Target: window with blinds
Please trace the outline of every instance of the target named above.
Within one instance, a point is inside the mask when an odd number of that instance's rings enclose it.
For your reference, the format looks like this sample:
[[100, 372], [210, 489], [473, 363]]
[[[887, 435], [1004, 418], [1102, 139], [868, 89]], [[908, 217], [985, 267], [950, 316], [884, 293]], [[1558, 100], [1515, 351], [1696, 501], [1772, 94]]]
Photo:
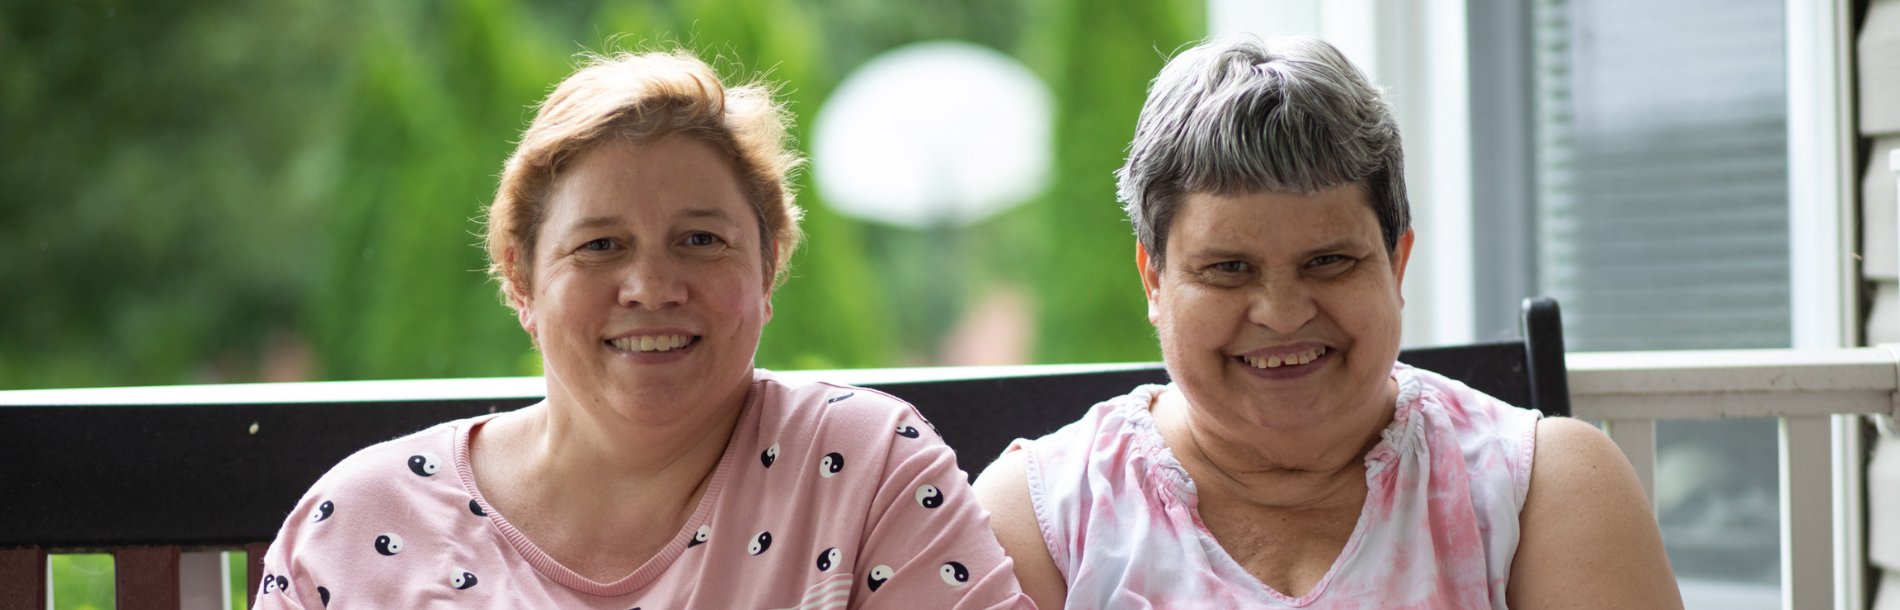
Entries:
[[[1537, 0], [1529, 17], [1532, 185], [1533, 283], [1539, 292], [1557, 297], [1564, 308], [1567, 345], [1573, 351], [1599, 351], [1786, 347], [1791, 341], [1786, 51], [1783, 0]], [[1666, 546], [1689, 608], [1779, 608], [1778, 496], [1775, 422], [1764, 419], [1705, 422], [1663, 422], [1658, 428], [1657, 506]]]
[[1542, 0], [1532, 15], [1538, 287], [1563, 303], [1568, 346], [1585, 351], [1783, 347], [1790, 341], [1784, 0]]

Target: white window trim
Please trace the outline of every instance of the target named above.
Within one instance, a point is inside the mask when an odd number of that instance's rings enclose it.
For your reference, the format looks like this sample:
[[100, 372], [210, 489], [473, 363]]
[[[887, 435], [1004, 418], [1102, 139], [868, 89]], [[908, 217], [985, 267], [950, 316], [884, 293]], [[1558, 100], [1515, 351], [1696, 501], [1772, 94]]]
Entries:
[[[1847, 0], [1785, 0], [1787, 32], [1790, 259], [1792, 342], [1795, 348], [1844, 348], [1858, 343], [1855, 291], [1858, 269], [1852, 263], [1856, 181], [1850, 168], [1852, 132], [1850, 125], [1852, 8]], [[1782, 571], [1784, 607], [1865, 608], [1865, 489], [1859, 417], [1833, 416], [1825, 427], [1805, 431], [1786, 418], [1782, 427]], [[1827, 435], [1832, 443], [1829, 453], [1805, 456], [1795, 451], [1797, 434]], [[1825, 512], [1825, 523], [1813, 513]]]

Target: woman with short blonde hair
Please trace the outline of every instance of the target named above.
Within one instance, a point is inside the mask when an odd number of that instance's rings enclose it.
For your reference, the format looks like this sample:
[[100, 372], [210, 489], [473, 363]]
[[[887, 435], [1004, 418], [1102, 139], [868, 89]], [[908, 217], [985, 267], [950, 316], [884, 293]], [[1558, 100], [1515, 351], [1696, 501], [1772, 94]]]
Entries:
[[503, 296], [543, 357], [547, 399], [521, 410], [451, 422], [357, 452], [316, 482], [290, 516], [266, 557], [258, 607], [731, 608], [1030, 607], [950, 451], [913, 407], [877, 391], [825, 383], [791, 383], [752, 365], [761, 330], [772, 314], [771, 293], [799, 239], [799, 212], [785, 181], [800, 159], [786, 144], [787, 114], [762, 84], [727, 87], [707, 65], [682, 51], [595, 57], [547, 97], [504, 171], [488, 220], [487, 247]]

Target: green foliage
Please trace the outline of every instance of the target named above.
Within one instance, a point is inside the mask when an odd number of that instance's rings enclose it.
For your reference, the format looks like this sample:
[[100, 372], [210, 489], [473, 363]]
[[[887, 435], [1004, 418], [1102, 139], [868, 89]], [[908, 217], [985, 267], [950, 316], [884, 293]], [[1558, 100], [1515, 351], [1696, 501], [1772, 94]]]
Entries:
[[551, 41], [527, 7], [503, 0], [459, 0], [432, 4], [391, 1], [370, 3], [372, 27], [355, 34], [354, 52], [341, 68], [334, 107], [341, 109], [313, 153], [349, 179], [321, 183], [319, 200], [328, 202], [307, 328], [325, 377], [341, 379], [430, 377], [517, 374], [515, 364], [529, 344], [481, 271], [485, 266], [479, 242], [481, 208], [493, 195], [496, 174], [536, 100], [568, 71], [572, 49]]
[[483, 273], [479, 219], [501, 165], [538, 99], [571, 69], [579, 51], [683, 44], [735, 78], [761, 73], [778, 83], [795, 113], [801, 143], [830, 92], [852, 68], [895, 46], [942, 37], [972, 41], [1016, 55], [1051, 84], [1057, 103], [1055, 178], [1043, 198], [970, 229], [913, 231], [863, 223], [830, 210], [805, 174], [798, 179], [809, 241], [794, 259], [791, 280], [779, 290], [758, 361], [773, 368], [868, 367], [931, 362], [940, 336], [987, 285], [1015, 285], [1037, 305], [1036, 360], [1050, 363], [1154, 359], [1155, 348], [1131, 265], [1132, 239], [1113, 198], [1112, 170], [1118, 166], [1147, 82], [1170, 50], [1200, 35], [1199, 2], [1044, 0], [705, 0], [565, 2], [518, 0], [289, 0], [267, 3], [208, 0], [161, 5], [83, 0], [51, 5], [0, 2], [0, 125], [14, 152], [0, 160], [0, 281], [0, 388], [156, 384], [293, 378], [340, 379], [483, 376], [539, 373], [529, 343]]
[[1056, 56], [1046, 74], [1058, 92], [1059, 117], [1055, 137], [1060, 146], [1055, 169], [1057, 181], [1044, 203], [1031, 209], [1038, 217], [1026, 239], [1049, 246], [1048, 254], [1025, 259], [1040, 262], [1030, 280], [1039, 288], [1041, 330], [1037, 359], [1046, 362], [1142, 361], [1159, 359], [1134, 263], [1133, 233], [1117, 202], [1112, 172], [1121, 164], [1149, 83], [1174, 49], [1203, 35], [1201, 7], [1136, 1], [1117, 2], [1112, 10], [1097, 2], [1068, 2], [1050, 22]]
[[249, 592], [248, 579], [248, 553], [241, 551], [225, 552], [225, 570], [228, 575], [229, 580], [227, 584], [233, 608], [242, 608]]
[[63, 610], [109, 610], [116, 607], [113, 582], [115, 573], [112, 555], [106, 554], [59, 554], [49, 556], [53, 580], [52, 591], [56, 608]]
[[0, 313], [0, 387], [182, 382], [216, 377], [234, 361], [246, 360], [273, 331], [292, 325], [308, 286], [299, 280], [318, 236], [305, 231], [313, 203], [288, 191], [283, 170], [306, 132], [295, 118], [313, 111], [305, 74], [322, 73], [315, 59], [278, 51], [316, 43], [311, 31], [244, 28], [262, 12], [303, 10], [314, 3], [295, 0], [275, 5], [210, 1], [183, 12], [165, 4], [82, 2], [7, 7], [0, 24], [0, 133], [6, 133], [9, 151], [0, 165], [1, 285], [7, 286]]

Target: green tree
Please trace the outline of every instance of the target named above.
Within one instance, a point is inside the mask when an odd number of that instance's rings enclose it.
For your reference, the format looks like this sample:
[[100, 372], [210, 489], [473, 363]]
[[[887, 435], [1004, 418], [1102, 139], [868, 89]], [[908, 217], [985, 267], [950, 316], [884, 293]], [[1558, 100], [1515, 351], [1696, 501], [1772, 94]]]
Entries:
[[[656, 2], [293, 0], [264, 4], [200, 0], [173, 6], [86, 0], [47, 6], [0, 5], [0, 122], [17, 152], [0, 161], [0, 247], [9, 261], [0, 274], [12, 297], [0, 305], [0, 385], [13, 388], [253, 380], [280, 373], [332, 380], [535, 373], [530, 346], [483, 275], [477, 233], [501, 163], [539, 98], [573, 66], [577, 52], [678, 41], [738, 78], [760, 71], [783, 86], [804, 142], [825, 99], [849, 70], [894, 47], [927, 39], [966, 39], [1016, 55], [1051, 83], [1057, 97], [1055, 178], [1047, 195], [968, 230], [915, 231], [869, 224], [832, 212], [804, 174], [798, 178], [810, 239], [796, 257], [759, 354], [762, 365], [783, 368], [887, 366], [928, 359], [932, 337], [962, 312], [958, 296], [1000, 281], [1026, 288], [1037, 304], [1037, 360], [1055, 362], [1151, 359], [1155, 354], [1129, 264], [1129, 232], [1113, 201], [1112, 180], [1146, 85], [1167, 51], [1199, 35], [1199, 3], [966, 0], [954, 1], [679, 0]], [[288, 374], [270, 371], [288, 357]]]
[[320, 110], [315, 102], [328, 69], [320, 58], [300, 51], [321, 47], [328, 26], [320, 17], [270, 29], [249, 26], [324, 6], [309, 0], [264, 4], [211, 0], [184, 5], [95, 1], [5, 4], [0, 14], [0, 127], [10, 150], [0, 163], [0, 273], [0, 388], [193, 382], [240, 378], [273, 337], [295, 327], [310, 287], [307, 255], [321, 236], [308, 230], [319, 202], [292, 184], [300, 146], [314, 126], [299, 119]]
[[1113, 173], [1122, 163], [1148, 84], [1175, 49], [1204, 35], [1204, 7], [1199, 3], [1166, 3], [1135, 0], [1065, 0], [1042, 3], [1036, 22], [1050, 25], [1039, 33], [1048, 36], [1025, 53], [1057, 92], [1055, 181], [1048, 195], [1013, 221], [1007, 243], [1032, 244], [1037, 248], [1014, 256], [1032, 262], [1023, 281], [1036, 289], [1040, 327], [1036, 359], [1042, 362], [1156, 361], [1159, 356], [1135, 270], [1133, 233], [1116, 200]]

